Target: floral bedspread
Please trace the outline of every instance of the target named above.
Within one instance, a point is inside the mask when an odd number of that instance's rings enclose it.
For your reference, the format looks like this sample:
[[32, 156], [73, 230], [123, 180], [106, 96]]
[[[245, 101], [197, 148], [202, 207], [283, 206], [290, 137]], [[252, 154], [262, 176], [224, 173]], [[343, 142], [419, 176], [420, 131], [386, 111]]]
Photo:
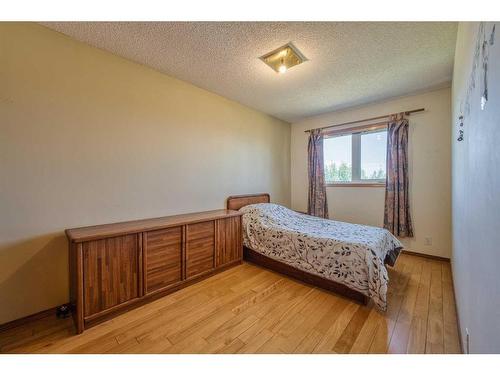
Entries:
[[245, 206], [239, 210], [243, 212], [243, 227], [244, 245], [264, 255], [299, 269], [343, 284], [371, 298], [382, 311], [387, 309], [387, 297], [388, 273], [383, 261], [389, 253], [400, 250], [403, 244], [386, 229], [323, 219], [298, 213], [277, 204], [263, 203]]

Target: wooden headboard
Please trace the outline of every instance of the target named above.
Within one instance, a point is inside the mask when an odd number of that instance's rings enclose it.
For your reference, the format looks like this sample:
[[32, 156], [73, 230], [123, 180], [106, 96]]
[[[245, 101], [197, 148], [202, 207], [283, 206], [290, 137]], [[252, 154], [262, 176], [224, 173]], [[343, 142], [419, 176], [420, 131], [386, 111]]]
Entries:
[[270, 203], [270, 195], [267, 193], [260, 193], [258, 194], [254, 194], [242, 195], [232, 196], [228, 197], [226, 205], [227, 209], [232, 210], [238, 210], [243, 207], [247, 205], [259, 203]]

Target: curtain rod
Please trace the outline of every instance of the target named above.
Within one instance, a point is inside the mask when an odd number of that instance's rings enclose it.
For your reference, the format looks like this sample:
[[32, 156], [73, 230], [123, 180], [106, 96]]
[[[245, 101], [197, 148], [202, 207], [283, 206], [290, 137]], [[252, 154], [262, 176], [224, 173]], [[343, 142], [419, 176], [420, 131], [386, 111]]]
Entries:
[[[365, 119], [361, 120], [353, 121], [337, 124], [327, 126], [318, 128], [305, 130], [306, 133], [318, 129], [323, 129], [340, 126], [353, 124], [368, 121], [382, 119], [391, 116], [391, 114], [386, 114], [388, 115], [379, 116]], [[418, 109], [411, 110], [403, 112], [405, 115], [409, 115], [413, 113], [421, 112], [425, 110], [425, 108], [420, 108]]]

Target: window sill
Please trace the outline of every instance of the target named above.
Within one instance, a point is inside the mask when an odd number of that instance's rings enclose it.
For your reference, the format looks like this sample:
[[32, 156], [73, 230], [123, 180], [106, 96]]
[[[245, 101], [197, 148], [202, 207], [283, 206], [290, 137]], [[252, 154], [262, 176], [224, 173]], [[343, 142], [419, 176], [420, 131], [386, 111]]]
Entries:
[[324, 185], [327, 187], [372, 187], [385, 188], [385, 183], [328, 183]]

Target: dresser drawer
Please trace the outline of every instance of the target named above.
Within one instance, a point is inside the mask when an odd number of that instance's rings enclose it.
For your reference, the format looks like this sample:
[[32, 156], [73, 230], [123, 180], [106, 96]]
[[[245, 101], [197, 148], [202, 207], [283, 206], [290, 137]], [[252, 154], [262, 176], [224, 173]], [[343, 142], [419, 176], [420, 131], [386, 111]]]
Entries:
[[145, 232], [143, 236], [144, 276], [145, 283], [144, 284], [146, 294], [160, 290], [178, 282], [182, 281], [182, 227], [169, 228], [160, 230]]
[[215, 255], [215, 221], [210, 221], [201, 223], [191, 224], [186, 226], [186, 277], [189, 278], [213, 269], [215, 265], [214, 263]]

